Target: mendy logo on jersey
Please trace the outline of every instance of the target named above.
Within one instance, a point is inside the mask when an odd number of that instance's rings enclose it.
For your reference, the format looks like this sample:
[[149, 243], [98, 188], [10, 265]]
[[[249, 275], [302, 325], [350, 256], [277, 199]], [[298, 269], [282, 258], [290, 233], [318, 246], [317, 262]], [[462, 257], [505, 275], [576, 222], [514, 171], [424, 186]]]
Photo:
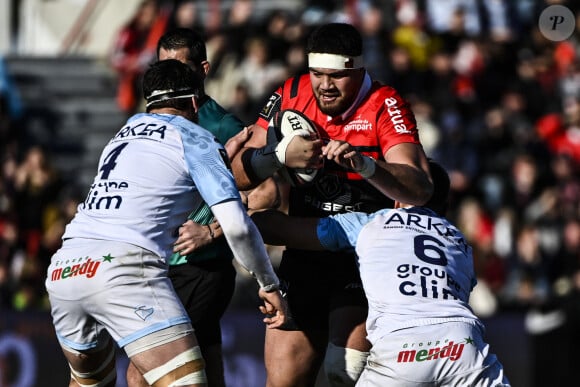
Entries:
[[473, 340], [471, 338], [467, 338], [465, 343], [454, 343], [453, 341], [449, 341], [445, 346], [441, 347], [439, 341], [426, 343], [427, 348], [422, 348], [425, 343], [418, 343], [418, 349], [410, 348], [412, 349], [407, 349], [407, 343], [404, 347], [405, 349], [399, 352], [397, 360], [398, 363], [414, 362], [415, 361], [419, 362], [442, 359], [448, 359], [452, 361], [458, 360], [462, 355], [465, 344], [473, 344]]
[[80, 276], [84, 276], [87, 278], [91, 278], [95, 276], [99, 267], [102, 262], [110, 262], [114, 258], [110, 253], [102, 257], [102, 260], [94, 260], [87, 256], [64, 261], [65, 260], [59, 260], [55, 262], [55, 267], [50, 274], [51, 281], [55, 281]]

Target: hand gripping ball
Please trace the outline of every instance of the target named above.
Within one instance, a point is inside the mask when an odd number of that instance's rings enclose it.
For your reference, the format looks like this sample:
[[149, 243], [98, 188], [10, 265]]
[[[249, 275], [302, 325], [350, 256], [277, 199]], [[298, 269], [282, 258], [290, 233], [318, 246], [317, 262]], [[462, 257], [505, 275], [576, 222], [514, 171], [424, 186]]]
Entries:
[[[279, 143], [285, 138], [289, 139], [294, 136], [299, 135], [305, 137], [309, 137], [314, 140], [321, 137], [315, 124], [310, 121], [303, 113], [292, 109], [288, 109], [278, 112], [270, 122], [268, 130], [268, 143], [274, 142]], [[322, 169], [310, 168], [292, 168], [285, 166], [279, 170], [279, 174], [289, 183], [295, 187], [313, 184], [322, 173]]]

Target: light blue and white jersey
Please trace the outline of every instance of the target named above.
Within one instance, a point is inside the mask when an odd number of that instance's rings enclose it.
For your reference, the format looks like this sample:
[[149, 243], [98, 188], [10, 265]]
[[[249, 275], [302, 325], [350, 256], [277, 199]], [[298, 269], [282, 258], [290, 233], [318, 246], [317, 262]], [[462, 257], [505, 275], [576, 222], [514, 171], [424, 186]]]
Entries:
[[450, 321], [466, 321], [479, 323], [468, 304], [470, 293], [476, 283], [471, 247], [467, 243], [462, 233], [445, 219], [427, 208], [413, 207], [404, 209], [385, 209], [372, 214], [354, 213], [339, 214], [320, 220], [317, 227], [318, 237], [322, 245], [331, 250], [342, 250], [356, 247], [362, 282], [369, 304], [369, 314], [367, 320], [368, 339], [373, 342], [388, 333], [399, 329]]
[[102, 152], [98, 166], [98, 172], [84, 202], [79, 204], [77, 213], [66, 229], [63, 238], [87, 238], [126, 242], [145, 248], [166, 259], [171, 255], [177, 229], [187, 219], [187, 215], [204, 200], [209, 206], [240, 198], [232, 174], [226, 165], [227, 156], [223, 147], [212, 134], [198, 125], [180, 116], [161, 114], [145, 114], [141, 113], [130, 118], [125, 126], [111, 139]]

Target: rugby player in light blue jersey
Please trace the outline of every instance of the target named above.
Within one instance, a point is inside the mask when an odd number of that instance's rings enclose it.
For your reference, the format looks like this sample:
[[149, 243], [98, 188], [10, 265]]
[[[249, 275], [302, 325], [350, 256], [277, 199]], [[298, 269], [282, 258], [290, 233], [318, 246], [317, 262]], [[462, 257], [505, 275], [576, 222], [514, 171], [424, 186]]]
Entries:
[[76, 215], [66, 228], [62, 246], [52, 257], [46, 281], [55, 331], [71, 370], [71, 386], [114, 386], [116, 378], [114, 340], [125, 352], [150, 386], [207, 386], [203, 360], [190, 320], [167, 275], [168, 263], [179, 228], [191, 211], [206, 202], [219, 222], [236, 260], [256, 277], [264, 304], [261, 310], [268, 315], [264, 320], [269, 328], [280, 327], [287, 320], [287, 307], [278, 290], [279, 283], [257, 229], [248, 216], [227, 163], [226, 151], [212, 134], [196, 124], [201, 78], [186, 65], [175, 59], [153, 63], [144, 76], [143, 89], [147, 102], [147, 112], [132, 116], [105, 147], [99, 161], [97, 173], [84, 202], [79, 204]]
[[[476, 283], [472, 252], [462, 233], [444, 217], [449, 189], [449, 177], [442, 167], [430, 160], [430, 171], [434, 184], [434, 194], [424, 206], [410, 206], [396, 201], [394, 209], [384, 209], [370, 214], [355, 212], [334, 215], [324, 218], [308, 218], [290, 217], [278, 211], [256, 212], [253, 217], [266, 243], [316, 250], [328, 249], [333, 251], [356, 250], [363, 287], [369, 303], [369, 313], [366, 323], [368, 338], [372, 345], [367, 362], [356, 386], [404, 387], [451, 386], [509, 386], [502, 365], [484, 340], [484, 325], [469, 307], [469, 295]], [[331, 142], [324, 151], [330, 158], [356, 170], [362, 165], [361, 157], [346, 143]]]
[[[207, 203], [203, 202], [189, 214], [188, 219], [179, 230], [179, 236], [189, 238], [183, 243], [175, 243], [173, 253], [170, 259], [168, 275], [174, 288], [190, 317], [205, 363], [205, 367], [208, 384], [214, 387], [225, 387], [225, 380], [222, 353], [222, 339], [220, 322], [233, 296], [236, 283], [236, 271], [232, 263], [233, 255], [220, 227]], [[186, 64], [204, 80], [210, 70], [205, 42], [202, 35], [189, 28], [176, 28], [165, 33], [159, 40], [157, 47], [157, 56], [159, 60], [176, 59]], [[232, 137], [241, 142], [249, 134], [244, 127], [244, 123], [217, 103], [202, 87], [198, 99], [198, 124], [213, 134], [226, 148], [229, 158], [236, 152], [229, 147]], [[127, 370], [127, 382], [130, 387], [145, 387], [149, 386], [131, 362]], [[248, 204], [255, 208], [269, 208], [274, 206], [274, 202], [256, 201], [256, 190], [247, 195]], [[259, 192], [272, 192], [271, 197], [276, 198], [277, 186], [271, 178], [260, 185]]]

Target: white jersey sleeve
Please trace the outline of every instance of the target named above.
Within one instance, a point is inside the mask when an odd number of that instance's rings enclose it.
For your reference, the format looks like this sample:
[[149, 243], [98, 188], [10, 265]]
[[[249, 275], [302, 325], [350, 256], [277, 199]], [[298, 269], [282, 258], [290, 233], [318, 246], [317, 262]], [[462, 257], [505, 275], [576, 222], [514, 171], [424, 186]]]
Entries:
[[211, 133], [182, 117], [173, 115], [139, 114], [130, 118], [126, 124], [109, 142], [104, 148], [99, 161], [97, 173], [84, 202], [78, 206], [77, 214], [67, 227], [63, 238], [88, 238], [120, 241], [134, 244], [152, 251], [166, 260], [171, 254], [177, 228], [187, 219], [189, 212], [204, 200], [210, 205], [240, 198], [232, 175], [224, 162], [225, 151]]
[[247, 214], [240, 201], [231, 201], [212, 206], [211, 208], [223, 231], [229, 245], [238, 263], [254, 276], [261, 288], [268, 288], [274, 285], [279, 285], [279, 280], [273, 269], [271, 262], [266, 250], [264, 242], [257, 228]]

